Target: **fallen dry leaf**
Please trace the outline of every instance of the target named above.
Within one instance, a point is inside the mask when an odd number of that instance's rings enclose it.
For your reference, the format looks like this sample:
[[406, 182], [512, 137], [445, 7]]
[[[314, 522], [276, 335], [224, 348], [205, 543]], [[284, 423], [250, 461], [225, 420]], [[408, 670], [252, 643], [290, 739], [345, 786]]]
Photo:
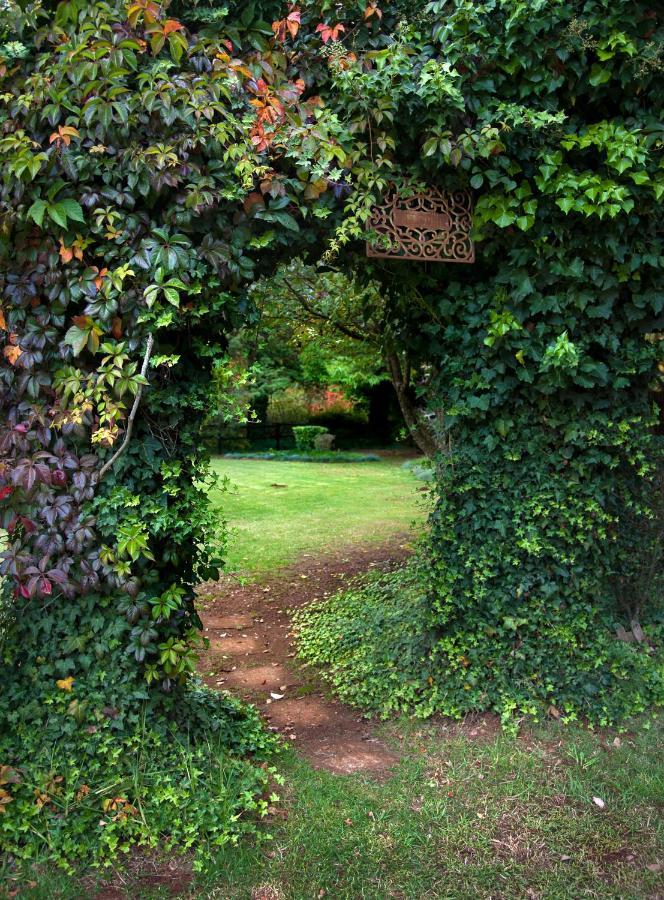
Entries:
[[595, 805], [600, 809], [604, 809], [605, 807], [605, 803], [601, 798], [597, 797], [593, 797], [592, 800]]

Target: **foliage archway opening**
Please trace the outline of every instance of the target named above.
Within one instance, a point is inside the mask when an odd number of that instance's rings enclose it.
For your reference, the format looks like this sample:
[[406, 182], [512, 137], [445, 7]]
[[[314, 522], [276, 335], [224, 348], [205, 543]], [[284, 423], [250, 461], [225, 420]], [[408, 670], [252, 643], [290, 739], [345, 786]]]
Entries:
[[[316, 294], [312, 312], [338, 328], [372, 330], [416, 431], [438, 461], [438, 502], [416, 577], [425, 611], [422, 649], [408, 665], [394, 658], [390, 690], [376, 691], [378, 706], [453, 714], [493, 708], [504, 717], [545, 714], [610, 722], [662, 699], [654, 602], [662, 598], [662, 566], [656, 513], [661, 456], [652, 391], [661, 390], [662, 252], [661, 16], [644, 3], [435, 0], [414, 16], [408, 3], [308, 3], [283, 9], [156, 3], [70, 2], [3, 4], [0, 112], [3, 400], [8, 426], [3, 433], [0, 490], [8, 546], [3, 552], [2, 656], [8, 673], [0, 708], [1, 745], [13, 772], [25, 765], [15, 738], [36, 750], [33, 770], [4, 794], [27, 811], [48, 741], [104, 761], [134, 746], [141, 727], [155, 745], [213, 728], [233, 754], [262, 754], [269, 744], [250, 710], [190, 688], [200, 630], [194, 588], [218, 573], [218, 524], [206, 504], [207, 469], [199, 438], [214, 361], [224, 356], [226, 336], [254, 314], [248, 285], [295, 256], [338, 266], [357, 280], [349, 308]], [[476, 265], [423, 269], [416, 263], [361, 261], [371, 210], [398, 175], [413, 192], [428, 183], [475, 192]], [[258, 805], [265, 778], [234, 760], [239, 788], [233, 802]], [[129, 810], [108, 832], [107, 850], [146, 834]], [[336, 663], [326, 638], [329, 610], [314, 618], [310, 657]], [[634, 619], [648, 639], [629, 643], [615, 639]], [[221, 843], [236, 827], [203, 825]], [[647, 552], [651, 567], [647, 585], [636, 562]], [[80, 771], [73, 769], [63, 790], [80, 790]], [[16, 854], [32, 852], [21, 836], [10, 835]]]

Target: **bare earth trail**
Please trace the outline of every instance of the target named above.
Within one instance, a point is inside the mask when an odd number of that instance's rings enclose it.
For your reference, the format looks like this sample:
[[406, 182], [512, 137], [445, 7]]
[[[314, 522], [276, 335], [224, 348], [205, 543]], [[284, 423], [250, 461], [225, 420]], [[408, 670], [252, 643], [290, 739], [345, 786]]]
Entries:
[[199, 665], [201, 676], [210, 687], [231, 692], [256, 705], [271, 729], [280, 733], [311, 765], [339, 774], [362, 772], [378, 777], [385, 776], [398, 757], [375, 737], [371, 726], [360, 713], [334, 699], [310, 671], [298, 665], [290, 633], [290, 614], [298, 607], [333, 594], [354, 576], [373, 569], [388, 570], [403, 562], [409, 553], [409, 535], [403, 534], [386, 544], [352, 548], [335, 556], [305, 556], [294, 566], [277, 571], [270, 580], [243, 584], [232, 576], [204, 585], [200, 592], [200, 612], [210, 644]]

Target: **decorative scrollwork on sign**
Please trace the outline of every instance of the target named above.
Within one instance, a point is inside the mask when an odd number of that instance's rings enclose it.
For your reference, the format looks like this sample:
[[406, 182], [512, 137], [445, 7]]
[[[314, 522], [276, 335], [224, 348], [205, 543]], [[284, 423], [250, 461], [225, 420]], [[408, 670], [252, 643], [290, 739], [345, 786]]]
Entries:
[[368, 224], [370, 229], [377, 233], [377, 239], [366, 244], [366, 255], [372, 257], [440, 262], [471, 263], [475, 261], [474, 246], [471, 236], [473, 204], [471, 194], [466, 191], [445, 191], [432, 187], [425, 192], [406, 197], [400, 196], [395, 189], [389, 192], [380, 206], [374, 207]]

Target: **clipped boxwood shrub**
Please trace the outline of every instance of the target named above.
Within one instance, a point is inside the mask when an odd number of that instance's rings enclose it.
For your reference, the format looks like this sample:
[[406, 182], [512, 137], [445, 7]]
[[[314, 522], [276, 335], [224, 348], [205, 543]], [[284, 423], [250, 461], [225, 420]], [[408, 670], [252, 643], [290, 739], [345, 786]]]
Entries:
[[312, 450], [316, 449], [315, 442], [317, 437], [321, 436], [327, 433], [327, 428], [320, 426], [309, 425], [305, 426], [297, 426], [293, 427], [293, 433], [297, 450]]

